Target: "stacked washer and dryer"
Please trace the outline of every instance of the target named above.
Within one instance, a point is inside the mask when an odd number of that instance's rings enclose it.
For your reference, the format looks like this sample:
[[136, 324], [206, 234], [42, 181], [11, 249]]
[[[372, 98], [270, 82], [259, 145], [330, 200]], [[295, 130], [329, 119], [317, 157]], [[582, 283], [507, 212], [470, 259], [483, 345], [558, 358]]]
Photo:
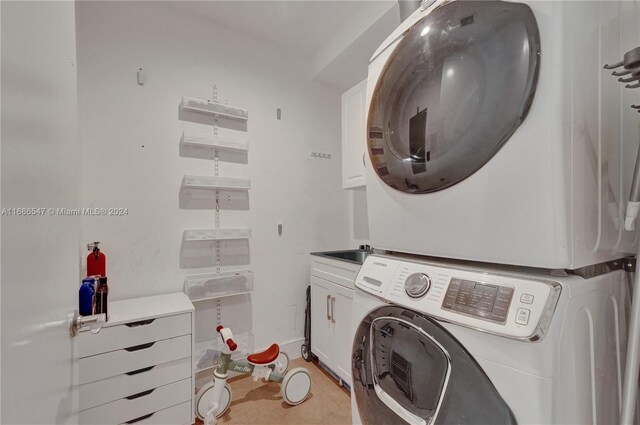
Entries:
[[353, 311], [353, 422], [357, 424], [516, 424], [618, 423], [625, 361], [629, 291], [625, 257], [636, 252], [637, 235], [624, 230], [623, 219], [639, 139], [637, 115], [626, 105], [638, 102], [638, 94], [624, 90], [601, 68], [640, 43], [640, 3], [623, 1], [526, 1], [425, 1], [376, 51], [370, 63], [367, 90], [367, 198], [371, 241], [377, 253], [368, 257], [356, 278]]

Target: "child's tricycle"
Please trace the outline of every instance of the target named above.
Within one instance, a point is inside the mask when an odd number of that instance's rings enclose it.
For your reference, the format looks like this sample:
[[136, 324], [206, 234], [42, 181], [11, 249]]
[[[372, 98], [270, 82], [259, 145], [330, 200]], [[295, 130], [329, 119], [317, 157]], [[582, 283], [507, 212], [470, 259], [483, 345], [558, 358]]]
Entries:
[[233, 340], [233, 335], [230, 329], [219, 325], [217, 329], [223, 341], [223, 348], [218, 366], [214, 373], [213, 381], [203, 386], [197, 393], [195, 409], [197, 417], [204, 421], [205, 425], [212, 425], [227, 411], [232, 399], [232, 392], [227, 380], [229, 371], [252, 376], [254, 380], [263, 379], [281, 384], [281, 394], [286, 403], [293, 405], [301, 404], [309, 394], [311, 386], [311, 379], [308, 372], [305, 368], [297, 368], [287, 371], [288, 361], [286, 354], [280, 353], [278, 344], [273, 344], [265, 351], [249, 355], [246, 361], [231, 361], [231, 353], [237, 349], [237, 345]]

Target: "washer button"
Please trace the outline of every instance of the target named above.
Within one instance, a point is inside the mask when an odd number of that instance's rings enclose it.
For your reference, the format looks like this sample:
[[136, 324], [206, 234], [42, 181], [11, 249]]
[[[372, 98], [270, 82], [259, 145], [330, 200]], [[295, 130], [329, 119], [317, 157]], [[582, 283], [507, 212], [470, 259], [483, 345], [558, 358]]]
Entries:
[[534, 296], [532, 294], [528, 294], [524, 293], [526, 294], [522, 294], [520, 300], [523, 303], [528, 304], [532, 304], [534, 300]]
[[530, 314], [530, 310], [525, 308], [518, 308], [515, 321], [518, 324], [523, 325], [527, 325], [528, 323]]

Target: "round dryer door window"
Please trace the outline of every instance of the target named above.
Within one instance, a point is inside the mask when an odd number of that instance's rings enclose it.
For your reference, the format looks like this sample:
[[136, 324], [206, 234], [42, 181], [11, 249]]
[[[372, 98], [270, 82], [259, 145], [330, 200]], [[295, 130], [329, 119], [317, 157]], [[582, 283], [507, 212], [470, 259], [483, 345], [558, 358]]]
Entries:
[[525, 4], [497, 1], [455, 1], [435, 8], [409, 29], [390, 56], [378, 80], [370, 105], [368, 120], [368, 149], [373, 167], [380, 178], [391, 187], [407, 193], [425, 193], [438, 191], [456, 184], [473, 174], [494, 156], [524, 120], [534, 96], [540, 57], [540, 39], [536, 20], [530, 8]]

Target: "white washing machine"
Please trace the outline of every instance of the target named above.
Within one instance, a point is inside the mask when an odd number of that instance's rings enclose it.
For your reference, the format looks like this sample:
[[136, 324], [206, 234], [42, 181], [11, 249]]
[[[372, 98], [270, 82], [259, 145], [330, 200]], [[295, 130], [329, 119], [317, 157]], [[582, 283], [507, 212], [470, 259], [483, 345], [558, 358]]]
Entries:
[[602, 65], [613, 62], [640, 42], [640, 4], [636, 1], [520, 1], [428, 1], [383, 42], [370, 61], [367, 89], [367, 197], [371, 245], [384, 250], [495, 263], [562, 269], [575, 269], [635, 253], [634, 234], [626, 233], [621, 225], [639, 139], [637, 116], [628, 106], [639, 101], [640, 92], [626, 89]]
[[374, 425], [395, 424], [553, 424], [618, 424], [626, 334], [625, 314], [628, 296], [625, 272], [621, 270], [586, 279], [574, 275], [552, 276], [547, 272], [531, 273], [512, 268], [488, 268], [477, 264], [421, 260], [417, 258], [372, 255], [367, 258], [356, 278], [353, 311], [352, 411], [354, 424]]

